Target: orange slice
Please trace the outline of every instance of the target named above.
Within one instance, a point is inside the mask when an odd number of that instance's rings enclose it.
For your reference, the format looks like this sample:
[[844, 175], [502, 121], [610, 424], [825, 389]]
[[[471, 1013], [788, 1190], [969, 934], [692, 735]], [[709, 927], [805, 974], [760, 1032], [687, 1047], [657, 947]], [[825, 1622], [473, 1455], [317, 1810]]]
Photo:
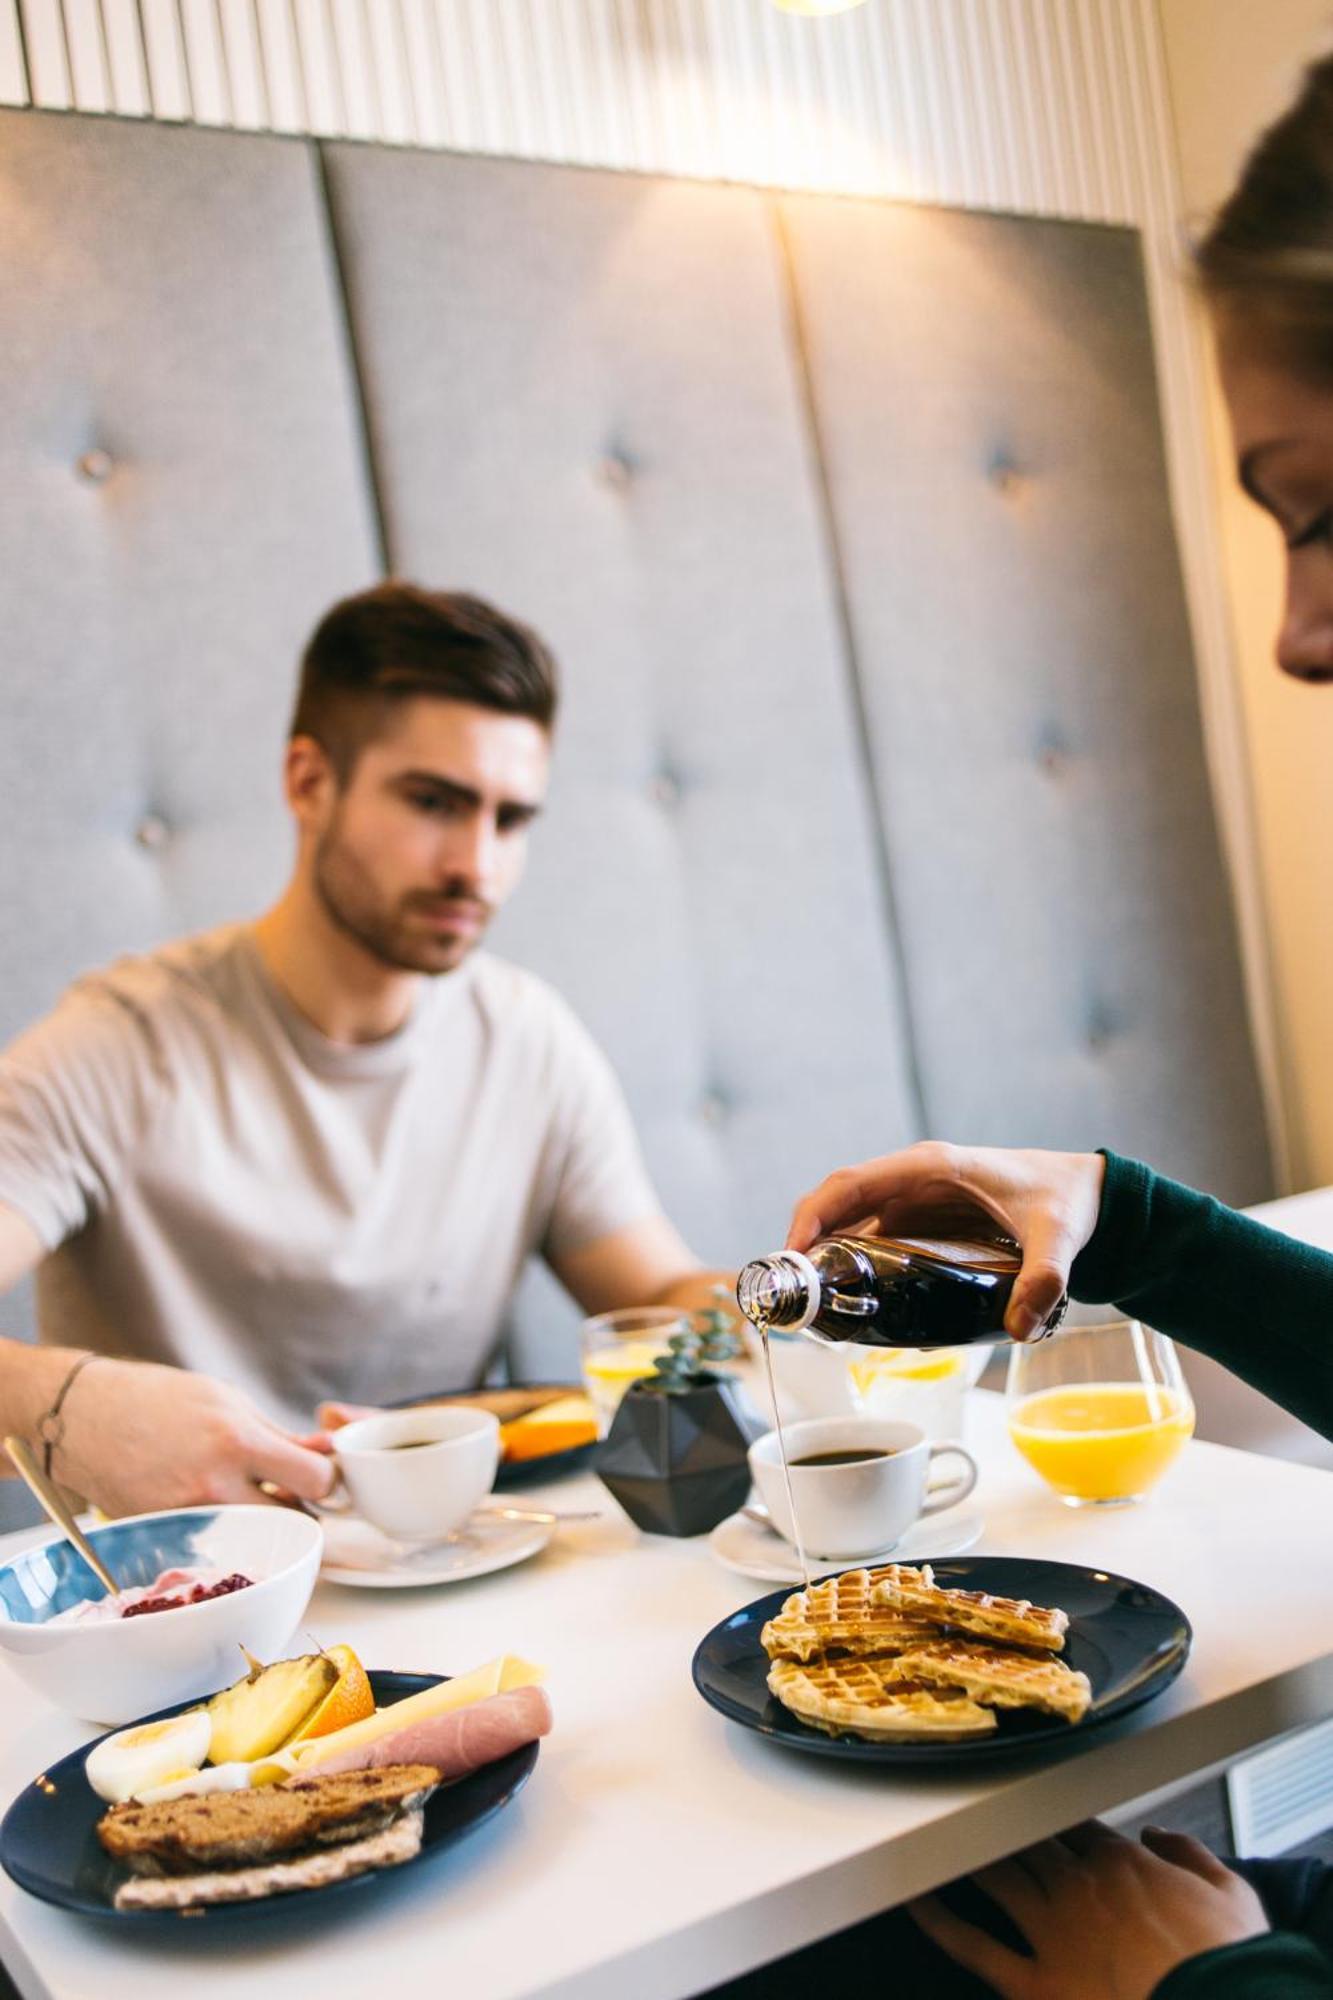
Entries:
[[375, 1711], [375, 1700], [364, 1668], [349, 1645], [339, 1644], [327, 1649], [327, 1656], [338, 1669], [338, 1680], [283, 1747], [325, 1735], [371, 1716]]
[[596, 1442], [599, 1433], [595, 1409], [587, 1396], [576, 1394], [564, 1397], [539, 1410], [512, 1420], [501, 1427], [502, 1450], [506, 1462], [522, 1462]]

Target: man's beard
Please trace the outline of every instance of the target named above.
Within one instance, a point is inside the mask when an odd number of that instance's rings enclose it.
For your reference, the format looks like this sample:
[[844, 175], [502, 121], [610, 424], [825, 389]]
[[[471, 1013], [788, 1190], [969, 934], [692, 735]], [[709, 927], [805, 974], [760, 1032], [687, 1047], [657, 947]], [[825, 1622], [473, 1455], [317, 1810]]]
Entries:
[[[462, 885], [449, 885], [439, 892], [410, 892], [388, 907], [379, 897], [362, 868], [331, 831], [320, 844], [314, 859], [313, 880], [321, 905], [335, 927], [388, 969], [436, 976], [455, 969], [479, 942], [491, 911]], [[438, 909], [449, 904], [483, 914], [483, 928], [460, 934], [438, 933], [413, 916], [413, 910]]]

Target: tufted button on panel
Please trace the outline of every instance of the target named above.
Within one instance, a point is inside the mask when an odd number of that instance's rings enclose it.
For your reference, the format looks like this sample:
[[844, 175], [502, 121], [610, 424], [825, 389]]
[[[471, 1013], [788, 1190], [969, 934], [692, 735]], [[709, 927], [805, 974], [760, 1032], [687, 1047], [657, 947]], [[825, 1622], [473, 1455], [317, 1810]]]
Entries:
[[726, 1098], [721, 1091], [713, 1090], [704, 1096], [699, 1107], [699, 1115], [703, 1123], [713, 1128], [720, 1127], [726, 1119], [728, 1107]]
[[1088, 1049], [1094, 1055], [1104, 1054], [1112, 1039], [1115, 1031], [1113, 1019], [1105, 1008], [1095, 1007], [1090, 1011], [1085, 1030], [1085, 1042]]
[[92, 448], [80, 455], [75, 464], [75, 471], [80, 478], [89, 484], [103, 484], [109, 479], [114, 469], [114, 462], [108, 452], [101, 448]]
[[1036, 748], [1035, 757], [1039, 768], [1049, 777], [1059, 778], [1067, 772], [1071, 759], [1070, 746], [1058, 728], [1048, 728], [1041, 737]]
[[987, 477], [1000, 496], [1010, 496], [1023, 484], [1023, 475], [1012, 457], [1006, 451], [999, 451], [992, 458], [987, 470]]
[[157, 851], [165, 847], [170, 837], [170, 829], [166, 821], [160, 816], [152, 813], [143, 815], [135, 830], [135, 840], [144, 850]]
[[632, 457], [622, 447], [615, 447], [604, 454], [597, 465], [597, 475], [602, 484], [612, 491], [619, 492], [627, 491], [633, 480], [636, 468]]
[[678, 804], [681, 796], [681, 782], [671, 771], [663, 770], [655, 774], [650, 783], [650, 796], [656, 804], [664, 809], [670, 809]]

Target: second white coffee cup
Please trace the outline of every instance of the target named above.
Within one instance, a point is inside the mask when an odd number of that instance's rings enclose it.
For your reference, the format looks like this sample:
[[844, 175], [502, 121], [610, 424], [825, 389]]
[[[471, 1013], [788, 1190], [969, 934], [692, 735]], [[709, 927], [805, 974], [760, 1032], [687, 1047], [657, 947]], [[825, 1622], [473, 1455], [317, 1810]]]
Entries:
[[[793, 1501], [806, 1555], [821, 1558], [852, 1557], [887, 1550], [921, 1517], [958, 1503], [973, 1491], [978, 1475], [976, 1463], [961, 1443], [930, 1444], [917, 1425], [885, 1419], [850, 1417], [811, 1419], [784, 1426]], [[752, 1476], [776, 1528], [789, 1541], [796, 1542], [776, 1430], [759, 1438], [748, 1451]], [[958, 1478], [927, 1497], [927, 1476], [932, 1462], [949, 1454], [964, 1462]]]
[[381, 1413], [349, 1423], [331, 1435], [335, 1459], [352, 1510], [388, 1534], [404, 1541], [438, 1540], [462, 1523], [492, 1486], [500, 1455], [499, 1424], [495, 1414], [477, 1409], [435, 1407]]

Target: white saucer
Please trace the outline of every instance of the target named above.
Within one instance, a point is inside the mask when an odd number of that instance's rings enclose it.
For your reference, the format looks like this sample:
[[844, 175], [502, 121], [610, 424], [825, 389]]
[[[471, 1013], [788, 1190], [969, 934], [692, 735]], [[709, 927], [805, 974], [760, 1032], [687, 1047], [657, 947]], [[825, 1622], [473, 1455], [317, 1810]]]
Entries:
[[320, 1572], [321, 1580], [356, 1587], [391, 1589], [446, 1583], [478, 1577], [525, 1560], [544, 1548], [555, 1530], [555, 1522], [511, 1521], [476, 1513], [456, 1533], [459, 1539], [418, 1546], [393, 1541], [365, 1520], [351, 1516], [334, 1520], [325, 1515], [325, 1550]]
[[[890, 1548], [846, 1558], [811, 1558], [811, 1572], [820, 1575], [854, 1566], [870, 1567], [888, 1560], [916, 1563], [958, 1554], [974, 1546], [985, 1530], [981, 1514], [959, 1507], [919, 1521]], [[715, 1556], [727, 1568], [739, 1574], [777, 1583], [803, 1581], [795, 1550], [773, 1531], [737, 1512], [714, 1528], [708, 1540]]]

